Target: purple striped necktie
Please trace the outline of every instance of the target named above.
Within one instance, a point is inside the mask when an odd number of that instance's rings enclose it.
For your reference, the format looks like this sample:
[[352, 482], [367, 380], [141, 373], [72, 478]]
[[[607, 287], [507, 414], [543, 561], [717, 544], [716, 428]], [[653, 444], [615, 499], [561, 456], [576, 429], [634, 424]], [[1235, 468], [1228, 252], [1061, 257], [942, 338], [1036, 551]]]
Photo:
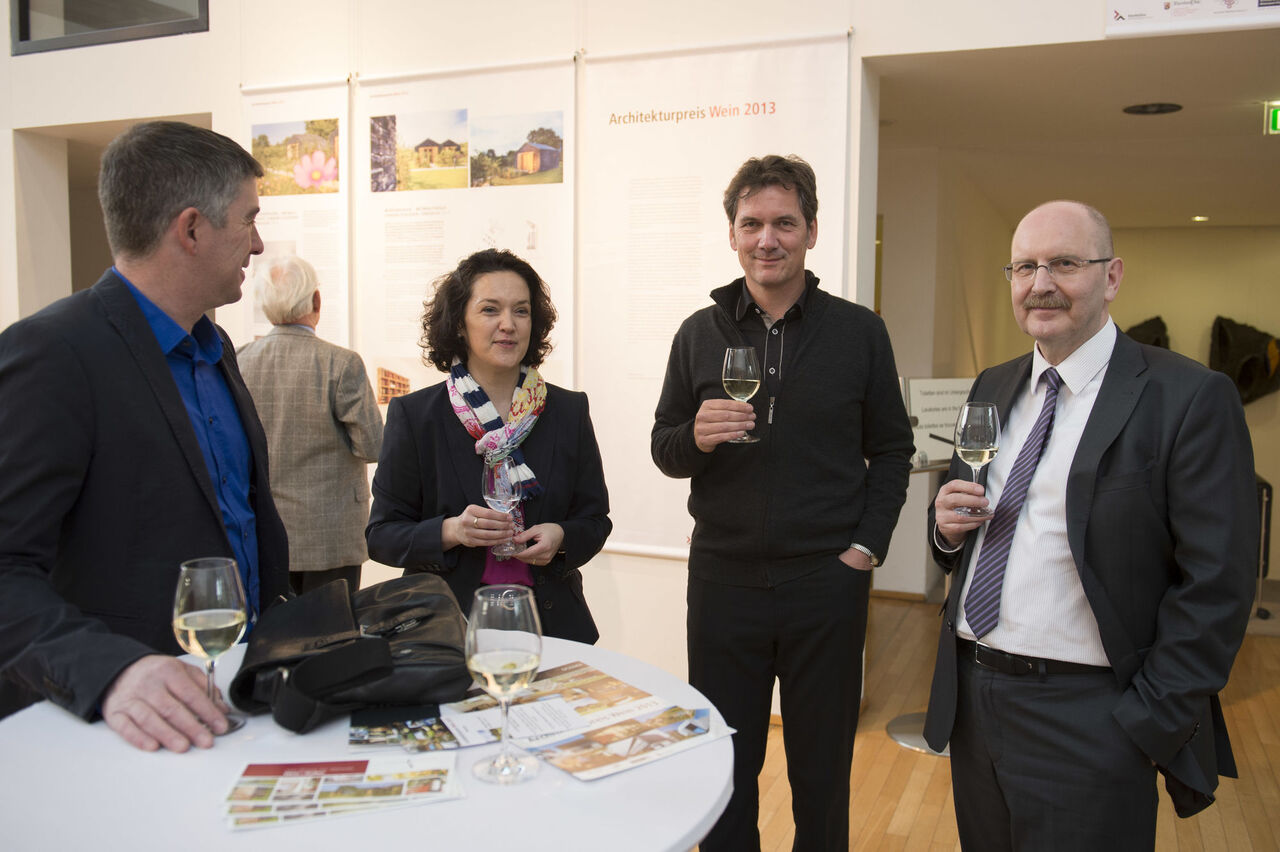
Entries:
[[964, 613], [970, 629], [979, 640], [998, 625], [1002, 586], [1016, 524], [1041, 455], [1052, 431], [1057, 395], [1062, 379], [1053, 367], [1041, 374], [1047, 385], [1043, 406], [1006, 479], [991, 521], [988, 526], [972, 581], [964, 602]]

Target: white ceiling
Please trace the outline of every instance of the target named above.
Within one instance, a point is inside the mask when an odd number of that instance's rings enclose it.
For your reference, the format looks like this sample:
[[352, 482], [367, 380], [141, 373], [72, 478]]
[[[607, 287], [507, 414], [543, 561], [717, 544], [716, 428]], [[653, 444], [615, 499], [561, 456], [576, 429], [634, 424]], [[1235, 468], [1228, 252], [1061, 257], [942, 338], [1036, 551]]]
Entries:
[[[1090, 202], [1103, 211], [1115, 227], [1191, 226], [1191, 215], [1208, 215], [1210, 226], [1280, 225], [1280, 136], [1263, 136], [1263, 101], [1280, 99], [1280, 28], [877, 58], [869, 62], [881, 76], [881, 149], [938, 147], [967, 174], [1011, 223], [1042, 200], [1066, 197]], [[1183, 105], [1182, 111], [1160, 117], [1123, 114], [1125, 105], [1169, 101]]]

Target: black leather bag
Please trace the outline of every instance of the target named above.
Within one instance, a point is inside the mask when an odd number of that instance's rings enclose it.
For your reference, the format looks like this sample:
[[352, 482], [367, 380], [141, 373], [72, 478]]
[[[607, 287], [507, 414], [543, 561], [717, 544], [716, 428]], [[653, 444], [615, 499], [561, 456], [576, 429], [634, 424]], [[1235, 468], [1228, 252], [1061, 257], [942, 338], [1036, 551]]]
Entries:
[[239, 709], [255, 715], [270, 710], [278, 725], [301, 734], [334, 716], [362, 707], [443, 703], [460, 699], [473, 682], [465, 664], [465, 621], [453, 595], [441, 577], [430, 574], [414, 574], [367, 587], [351, 594], [346, 580], [338, 580], [272, 607], [262, 615], [250, 636], [244, 659], [231, 685], [230, 698]]

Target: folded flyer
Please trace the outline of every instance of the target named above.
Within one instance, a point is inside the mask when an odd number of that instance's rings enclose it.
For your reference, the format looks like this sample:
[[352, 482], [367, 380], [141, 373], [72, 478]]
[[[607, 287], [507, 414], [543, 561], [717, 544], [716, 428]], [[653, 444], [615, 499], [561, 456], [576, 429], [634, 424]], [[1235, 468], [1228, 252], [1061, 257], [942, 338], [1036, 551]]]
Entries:
[[456, 778], [454, 755], [450, 754], [426, 754], [405, 757], [319, 762], [248, 765], [234, 784], [226, 799], [226, 813], [231, 829], [243, 829], [269, 827], [296, 820], [343, 815], [384, 808], [409, 806], [459, 798], [462, 794]]
[[706, 708], [691, 710], [673, 705], [663, 709], [612, 722], [557, 742], [528, 748], [531, 753], [582, 780], [595, 780], [669, 756], [730, 734], [733, 730], [722, 724], [712, 727], [710, 711]]

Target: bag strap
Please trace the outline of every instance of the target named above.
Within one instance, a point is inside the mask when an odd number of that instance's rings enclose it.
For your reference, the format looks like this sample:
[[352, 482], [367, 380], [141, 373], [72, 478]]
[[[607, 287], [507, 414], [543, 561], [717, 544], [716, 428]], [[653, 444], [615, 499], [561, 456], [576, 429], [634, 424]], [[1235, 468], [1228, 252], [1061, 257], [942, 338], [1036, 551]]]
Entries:
[[328, 697], [343, 690], [387, 677], [393, 669], [389, 643], [381, 638], [367, 637], [309, 657], [281, 671], [271, 703], [273, 719], [282, 727], [300, 733], [307, 731], [326, 718], [341, 711], [343, 707], [325, 703]]

